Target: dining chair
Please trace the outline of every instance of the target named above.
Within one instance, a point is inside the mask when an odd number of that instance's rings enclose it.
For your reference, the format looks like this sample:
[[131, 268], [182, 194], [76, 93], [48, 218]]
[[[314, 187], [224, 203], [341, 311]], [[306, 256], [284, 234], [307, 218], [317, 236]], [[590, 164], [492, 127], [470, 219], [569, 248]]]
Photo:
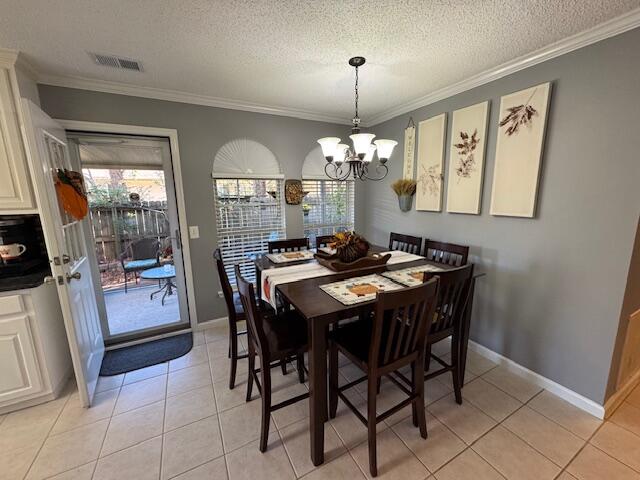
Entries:
[[[419, 427], [422, 438], [427, 438], [424, 398], [424, 360], [426, 336], [430, 321], [434, 315], [439, 279], [435, 278], [418, 286], [391, 292], [378, 293], [373, 316], [365, 316], [360, 320], [338, 328], [330, 335], [329, 398], [329, 416], [335, 419], [339, 397], [368, 429], [369, 466], [372, 477], [377, 475], [376, 432], [377, 424], [408, 405], [412, 405], [413, 425]], [[376, 411], [376, 402], [380, 381], [384, 375], [408, 397], [379, 416]], [[366, 374], [362, 377], [340, 387], [338, 381], [338, 352], [343, 354]], [[367, 416], [366, 419], [342, 392], [367, 380]], [[411, 365], [412, 379], [401, 376], [397, 370]]]
[[420, 255], [420, 251], [422, 247], [422, 238], [418, 237], [391, 232], [389, 242], [389, 250], [398, 250], [409, 253]]
[[470, 247], [451, 243], [441, 242], [425, 239], [423, 255], [429, 260], [453, 266], [461, 266], [467, 264], [469, 248]]
[[[425, 381], [448, 372], [452, 373], [455, 398], [458, 404], [462, 403], [461, 391], [462, 387], [462, 373], [463, 367], [460, 362], [461, 350], [467, 346], [462, 344], [463, 338], [463, 325], [465, 318], [465, 312], [469, 302], [474, 264], [469, 264], [456, 269], [440, 272], [436, 274], [425, 272], [425, 281], [429, 282], [434, 277], [439, 278], [439, 291], [434, 315], [426, 339], [425, 369], [427, 372], [424, 377]], [[451, 336], [451, 359], [449, 364], [431, 352], [432, 345]], [[432, 372], [428, 372], [430, 364], [429, 359], [435, 360], [442, 368]]]
[[[270, 419], [271, 413], [299, 401], [310, 397], [308, 392], [283, 401], [277, 404], [272, 405], [271, 368], [295, 356], [300, 384], [305, 382], [304, 363], [304, 353], [308, 351], [307, 332], [307, 324], [304, 318], [294, 310], [287, 310], [283, 312], [266, 315], [258, 308], [256, 303], [253, 284], [243, 278], [238, 265], [236, 265], [236, 273], [237, 285], [242, 303], [246, 313], [248, 333], [248, 358], [249, 370], [246, 402], [251, 400], [253, 385], [254, 381], [262, 399], [260, 451], [265, 452], [267, 448]], [[256, 356], [259, 357], [260, 367], [256, 368]], [[261, 380], [257, 376], [260, 372]]]
[[310, 248], [309, 238], [304, 238], [286, 239], [282, 240], [270, 241], [268, 243], [268, 253], [277, 253], [291, 251], [298, 251], [308, 249]]
[[134, 282], [137, 282], [139, 272], [155, 267], [160, 266], [160, 243], [156, 237], [150, 237], [137, 240], [128, 244], [123, 253], [120, 254], [119, 258], [124, 274], [124, 289], [126, 295], [128, 284], [128, 273], [134, 273]]
[[315, 244], [316, 248], [326, 247], [330, 244], [335, 242], [335, 237], [332, 233], [332, 235], [324, 235], [320, 236], [320, 235], [316, 236], [316, 239]]

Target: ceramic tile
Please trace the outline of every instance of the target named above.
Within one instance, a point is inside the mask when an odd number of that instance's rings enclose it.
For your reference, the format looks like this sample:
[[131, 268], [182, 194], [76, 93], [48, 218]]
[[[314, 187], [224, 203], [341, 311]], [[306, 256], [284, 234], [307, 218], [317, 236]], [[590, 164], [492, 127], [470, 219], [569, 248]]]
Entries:
[[[297, 476], [300, 477], [310, 472], [315, 468], [310, 457], [310, 439], [309, 422], [306, 420], [302, 420], [280, 430], [280, 436]], [[324, 454], [325, 462], [328, 462], [345, 453], [346, 449], [342, 443], [334, 430], [330, 425], [326, 425], [324, 431]]]
[[[335, 418], [329, 420], [330, 425], [335, 429], [342, 441], [348, 448], [352, 448], [366, 440], [368, 432], [366, 427], [346, 405], [339, 399]], [[345, 391], [346, 396], [358, 409], [365, 417], [367, 408], [365, 399], [353, 389]], [[377, 423], [377, 432], [379, 433], [385, 430], [389, 426], [384, 422]]]
[[526, 406], [524, 406], [504, 421], [503, 425], [513, 433], [558, 465], [562, 467], [566, 466], [584, 444], [586, 442], [562, 427]]
[[279, 439], [277, 435], [271, 435], [266, 452], [260, 452], [258, 446], [258, 442], [252, 442], [230, 453], [226, 457], [230, 480], [290, 480], [295, 479], [295, 474], [282, 443]]
[[72, 395], [62, 411], [51, 432], [51, 435], [63, 432], [107, 418], [112, 415], [118, 394], [118, 389], [95, 394], [91, 408], [86, 408], [81, 405], [79, 394], [77, 392]]
[[40, 448], [40, 444], [38, 443], [33, 445], [11, 450], [0, 450], [0, 480], [7, 480], [22, 479], [28, 471]]
[[510, 395], [524, 403], [528, 401], [543, 389], [523, 377], [514, 373], [503, 366], [498, 366], [482, 376], [483, 379], [493, 384]]
[[[378, 475], [376, 478], [383, 480], [422, 480], [429, 476], [429, 472], [424, 466], [390, 428], [377, 435], [377, 461]], [[351, 455], [368, 478], [371, 478], [369, 467], [369, 457], [368, 442], [363, 442], [351, 451]]]
[[304, 480], [363, 480], [366, 478], [362, 473], [350, 454], [345, 454], [330, 462], [326, 462], [304, 477]]
[[114, 412], [115, 415], [165, 399], [167, 377], [163, 375], [144, 380], [124, 386], [121, 388]]
[[477, 378], [465, 386], [463, 390], [463, 400], [468, 401], [495, 420], [499, 422], [503, 420], [519, 408], [522, 403], [491, 384], [479, 378]]
[[465, 443], [434, 417], [427, 412], [426, 415], [428, 437], [424, 440], [420, 435], [419, 428], [414, 426], [411, 416], [391, 427], [408, 447], [428, 469], [429, 471], [434, 472], [461, 452], [467, 447]]
[[591, 440], [591, 443], [601, 450], [628, 466], [639, 472], [640, 472], [640, 437], [617, 425], [607, 421], [596, 433]]
[[[215, 382], [225, 380], [228, 382], [230, 371], [230, 360], [225, 357], [218, 357], [220, 358], [210, 359], [211, 379]], [[237, 361], [237, 365], [236, 372], [246, 375], [248, 371], [248, 362], [246, 358]]]
[[118, 388], [122, 385], [125, 375], [124, 373], [119, 375], [109, 376], [100, 376], [97, 383], [95, 392], [98, 393], [108, 390]]
[[93, 462], [74, 468], [70, 470], [54, 476], [49, 478], [48, 480], [91, 480], [93, 476], [96, 465], [97, 462], [93, 461]]
[[437, 480], [461, 480], [465, 479], [482, 480], [502, 480], [505, 478], [499, 473], [488, 463], [481, 457], [471, 449], [469, 448], [454, 459], [434, 474]]
[[567, 468], [568, 472], [579, 480], [640, 480], [640, 474], [596, 448], [588, 444], [576, 457]]
[[428, 405], [446, 396], [452, 392], [452, 388], [448, 385], [440, 382], [436, 377], [425, 382], [425, 405]]
[[126, 373], [124, 379], [123, 384], [125, 385], [150, 378], [166, 374], [168, 371], [168, 363], [164, 362], [159, 364], [154, 365], [144, 368], [136, 370]]
[[556, 479], [557, 480], [578, 480], [574, 476], [565, 471], [566, 472], [562, 472]]
[[[207, 343], [206, 347], [208, 352], [209, 359], [211, 360], [222, 357], [227, 359], [229, 350], [229, 343], [228, 339], [219, 340]], [[242, 348], [240, 344], [238, 346], [239, 350]]]
[[162, 441], [161, 437], [157, 437], [102, 458], [98, 461], [93, 479], [96, 480], [121, 480], [125, 479], [146, 480], [157, 480], [160, 472], [160, 465], [162, 450]]
[[545, 390], [530, 401], [528, 406], [559, 424], [576, 435], [585, 440], [591, 437], [592, 433], [601, 425], [602, 421], [583, 411]]
[[221, 457], [212, 461], [211, 461], [175, 477], [174, 480], [203, 480], [207, 479], [216, 480], [227, 480], [228, 478], [226, 463], [225, 458]]
[[229, 329], [228, 325], [226, 323], [213, 326], [203, 331], [205, 338], [206, 343], [224, 340], [228, 341], [229, 333], [228, 334]]
[[73, 430], [49, 437], [45, 442], [34, 462], [27, 476], [28, 480], [37, 480], [46, 478], [92, 461], [97, 459], [107, 428], [108, 420], [101, 421], [77, 428]]
[[478, 353], [472, 350], [468, 350], [467, 353], [466, 370], [469, 371], [478, 376], [482, 375], [486, 373], [490, 370], [496, 367], [498, 364]]
[[114, 416], [111, 420], [100, 455], [102, 457], [109, 455], [115, 452], [129, 447], [148, 439], [158, 436], [162, 433], [162, 427], [164, 412], [164, 402], [160, 401], [137, 409], [131, 410], [119, 415]]
[[175, 371], [184, 368], [189, 367], [208, 362], [207, 347], [206, 345], [201, 345], [199, 346], [194, 346], [188, 353], [169, 362], [169, 371]]
[[214, 383], [214, 392], [216, 401], [216, 405], [219, 412], [229, 409], [242, 404], [246, 402], [247, 378], [246, 371], [245, 373], [236, 376], [236, 380], [234, 389], [229, 389], [228, 378]]
[[497, 426], [473, 445], [472, 449], [509, 480], [540, 480], [553, 479], [557, 476], [561, 469], [516, 436], [501, 426]]
[[175, 371], [169, 373], [168, 377], [167, 392], [167, 396], [176, 395], [191, 390], [212, 384], [210, 368], [208, 363], [204, 363], [196, 366], [190, 367]]
[[223, 449], [217, 416], [212, 416], [169, 432], [164, 435], [164, 440], [162, 462], [162, 479], [168, 479], [223, 455]]
[[640, 385], [637, 385], [631, 393], [626, 399], [627, 402], [639, 408], [640, 408]]
[[614, 413], [610, 418], [610, 421], [640, 436], [640, 408], [636, 407], [628, 402], [624, 402]]
[[166, 403], [165, 425], [164, 428], [165, 432], [213, 415], [217, 413], [213, 390], [212, 386], [207, 386], [197, 389], [188, 391], [182, 394], [167, 398]]
[[[225, 452], [230, 452], [260, 437], [261, 415], [261, 403], [258, 399], [252, 401], [226, 411], [219, 413]], [[270, 423], [270, 439], [276, 430], [273, 418]]]
[[428, 411], [444, 424], [466, 443], [469, 445], [479, 438], [493, 427], [497, 423], [492, 419], [483, 413], [469, 402], [464, 402], [460, 405], [457, 404], [452, 394], [432, 404], [427, 407]]
[[[272, 417], [277, 428], [281, 429], [286, 426], [308, 417], [309, 413], [309, 403], [308, 399], [303, 399], [288, 406], [273, 412]], [[276, 390], [272, 392], [272, 405], [276, 404], [303, 394], [307, 393], [308, 391], [305, 385], [297, 383], [297, 380], [294, 384], [288, 387]], [[294, 376], [292, 373], [287, 376]], [[254, 401], [259, 401], [259, 399], [255, 399]]]
[[193, 332], [193, 345], [196, 346], [204, 345], [206, 342], [204, 331], [199, 331], [197, 332]]

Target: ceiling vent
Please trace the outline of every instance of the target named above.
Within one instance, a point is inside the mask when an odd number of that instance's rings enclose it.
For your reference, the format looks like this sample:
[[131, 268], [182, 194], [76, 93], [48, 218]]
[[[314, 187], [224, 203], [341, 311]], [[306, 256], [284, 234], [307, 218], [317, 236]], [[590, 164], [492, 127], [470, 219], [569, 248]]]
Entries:
[[143, 70], [141, 62], [132, 59], [120, 57], [112, 55], [108, 55], [89, 52], [89, 54], [93, 60], [97, 65], [121, 69], [133, 71], [142, 72]]

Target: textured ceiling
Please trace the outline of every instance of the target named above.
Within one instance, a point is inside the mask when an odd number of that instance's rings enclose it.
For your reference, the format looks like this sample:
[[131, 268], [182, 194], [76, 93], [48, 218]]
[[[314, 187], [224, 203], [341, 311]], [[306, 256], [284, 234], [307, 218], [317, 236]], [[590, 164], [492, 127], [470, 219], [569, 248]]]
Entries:
[[[349, 57], [362, 54], [369, 61], [361, 70], [361, 116], [363, 120], [440, 89], [640, 7], [640, 0], [451, 0], [429, 1], [400, 0], [266, 1], [234, 0], [92, 0], [0, 0], [0, 47], [21, 50], [38, 71], [49, 75], [83, 77], [157, 88], [318, 113], [348, 120], [352, 115], [353, 70], [346, 64]], [[94, 65], [86, 51], [119, 55], [143, 61], [144, 73], [125, 72]]]

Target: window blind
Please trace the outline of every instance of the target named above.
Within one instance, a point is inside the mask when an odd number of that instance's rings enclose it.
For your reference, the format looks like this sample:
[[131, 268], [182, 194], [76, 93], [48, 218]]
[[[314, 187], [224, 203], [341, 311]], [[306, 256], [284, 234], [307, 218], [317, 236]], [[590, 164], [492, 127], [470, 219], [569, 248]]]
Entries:
[[282, 198], [282, 180], [268, 179], [219, 179], [214, 179], [214, 194], [218, 247], [220, 248], [227, 273], [232, 284], [235, 285], [235, 264], [240, 264], [243, 278], [255, 282], [255, 269], [250, 259], [251, 255], [268, 252], [268, 241], [284, 238], [285, 232]]
[[314, 244], [316, 235], [329, 235], [341, 231], [354, 230], [354, 214], [355, 192], [354, 181], [310, 180], [303, 180], [303, 190], [308, 192], [303, 201], [304, 223], [304, 233]]

